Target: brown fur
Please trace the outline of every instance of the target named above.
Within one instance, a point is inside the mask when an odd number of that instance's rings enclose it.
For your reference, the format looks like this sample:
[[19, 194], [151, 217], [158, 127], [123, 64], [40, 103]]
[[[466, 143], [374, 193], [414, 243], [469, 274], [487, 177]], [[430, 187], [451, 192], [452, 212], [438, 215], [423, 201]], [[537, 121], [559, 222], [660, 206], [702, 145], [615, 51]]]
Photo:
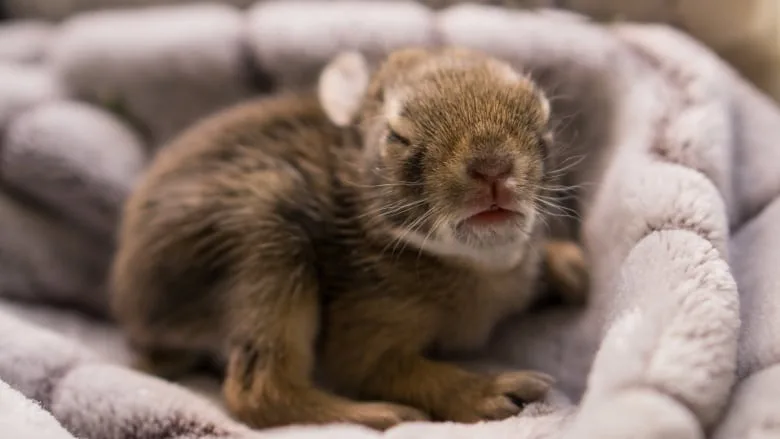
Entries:
[[[542, 141], [547, 122], [536, 90], [528, 80], [508, 81], [502, 63], [464, 51], [425, 52], [410, 50], [394, 53], [374, 75], [354, 124], [339, 128], [330, 121], [316, 97], [306, 93], [262, 98], [221, 112], [193, 126], [160, 152], [124, 208], [119, 247], [112, 271], [113, 310], [148, 370], [163, 365], [169, 374], [188, 364], [195, 353], [217, 353], [228, 360], [223, 392], [230, 411], [255, 428], [300, 423], [355, 422], [382, 429], [406, 420], [435, 419], [468, 422], [504, 418], [520, 411], [513, 399], [534, 400], [544, 395], [552, 380], [539, 372], [519, 371], [490, 376], [473, 373], [426, 356], [430, 351], [468, 349], [483, 344], [498, 321], [528, 306], [542, 259], [553, 284], [574, 296], [582, 296], [588, 272], [570, 266], [584, 267], [581, 251], [572, 244], [542, 246], [540, 220], [514, 246], [523, 258], [504, 266], [459, 255], [446, 256], [406, 241], [390, 230], [417, 231], [433, 243], [442, 225], [477, 190], [460, 174], [465, 159], [508, 157], [515, 163], [518, 205], [534, 207], [534, 197], [543, 190], [549, 170]], [[406, 92], [401, 119], [388, 122], [412, 142], [407, 146], [389, 143], [383, 103], [399, 90]], [[496, 236], [461, 235], [462, 242], [489, 254]], [[333, 391], [314, 384], [315, 365]]]

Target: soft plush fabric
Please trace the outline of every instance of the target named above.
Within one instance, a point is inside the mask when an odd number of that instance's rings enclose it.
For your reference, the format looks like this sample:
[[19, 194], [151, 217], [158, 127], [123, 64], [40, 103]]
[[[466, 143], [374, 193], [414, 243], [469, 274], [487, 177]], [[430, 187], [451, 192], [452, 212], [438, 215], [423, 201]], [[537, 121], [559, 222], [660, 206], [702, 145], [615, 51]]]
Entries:
[[0, 382], [0, 426], [5, 437], [17, 439], [76, 439], [66, 431], [51, 415], [35, 403], [3, 382]]
[[[497, 7], [465, 5], [441, 9], [403, 2], [294, 1], [261, 2], [244, 11], [219, 3], [80, 14], [56, 26], [14, 21], [0, 32], [0, 286], [0, 382], [0, 424], [43, 439], [69, 437], [56, 423], [78, 438], [417, 438], [719, 438], [775, 437], [780, 434], [776, 400], [780, 387], [780, 331], [780, 270], [775, 269], [780, 232], [780, 109], [697, 42], [670, 28], [647, 25], [599, 25], [573, 14], [549, 10], [514, 12]], [[530, 405], [516, 418], [473, 425], [430, 423], [402, 425], [382, 434], [355, 426], [299, 427], [257, 433], [231, 419], [221, 406], [218, 381], [200, 375], [174, 384], [129, 369], [130, 355], [118, 330], [105, 317], [105, 279], [119, 207], [155, 150], [196, 118], [253, 95], [285, 88], [311, 85], [323, 64], [342, 49], [359, 49], [373, 56], [407, 45], [465, 45], [507, 59], [536, 78], [552, 98], [556, 134], [567, 155], [567, 183], [577, 188], [581, 238], [593, 262], [593, 299], [584, 310], [556, 309], [516, 317], [500, 327], [489, 347], [471, 359], [480, 367], [523, 367], [544, 370], [559, 380], [548, 400]], [[32, 36], [14, 50], [3, 49], [5, 42], [25, 33]], [[41, 420], [40, 430], [25, 419]]]
[[559, 0], [559, 4], [571, 9], [602, 20], [623, 20], [667, 23], [680, 28], [704, 43], [725, 59], [756, 85], [780, 102], [780, 4], [775, 0], [579, 0]]
[[[440, 8], [463, 2], [506, 6], [515, 8], [552, 7], [571, 10], [602, 20], [620, 20], [670, 24], [688, 33], [713, 49], [761, 89], [780, 102], [780, 6], [776, 0], [530, 0], [420, 0], [419, 2], [435, 8]], [[151, 5], [196, 3], [200, 0], [0, 0], [0, 10], [15, 18], [32, 19], [60, 20], [77, 13], [86, 11], [140, 7], [147, 7]], [[30, 35], [37, 41], [35, 34], [41, 31], [20, 27], [17, 32], [9, 32], [9, 39], [0, 33], [0, 52], [4, 50], [3, 41], [10, 40], [10, 35]], [[250, 7], [254, 0], [215, 0], [224, 4], [244, 8]]]

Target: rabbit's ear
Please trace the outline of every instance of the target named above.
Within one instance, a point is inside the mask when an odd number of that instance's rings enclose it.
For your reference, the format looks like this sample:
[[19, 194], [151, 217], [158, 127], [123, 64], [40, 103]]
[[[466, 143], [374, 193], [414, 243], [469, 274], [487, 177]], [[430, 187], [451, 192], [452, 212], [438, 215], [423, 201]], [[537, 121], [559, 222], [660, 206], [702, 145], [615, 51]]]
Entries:
[[369, 65], [364, 56], [358, 52], [344, 52], [334, 58], [321, 72], [318, 83], [318, 96], [320, 103], [329, 119], [338, 126], [346, 126], [353, 122], [368, 88], [370, 81]]

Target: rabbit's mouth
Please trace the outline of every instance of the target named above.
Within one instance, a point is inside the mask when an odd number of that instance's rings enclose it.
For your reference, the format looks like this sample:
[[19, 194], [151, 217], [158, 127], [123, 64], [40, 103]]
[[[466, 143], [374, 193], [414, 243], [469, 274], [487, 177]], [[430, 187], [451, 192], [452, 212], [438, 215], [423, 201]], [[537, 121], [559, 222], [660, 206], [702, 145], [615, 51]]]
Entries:
[[412, 228], [398, 227], [391, 229], [394, 237], [415, 247], [443, 257], [455, 257], [468, 260], [491, 269], [504, 269], [516, 265], [523, 256], [526, 243], [532, 235], [530, 232], [534, 225], [534, 211], [513, 210], [496, 206], [491, 206], [486, 209], [474, 209], [448, 218], [444, 217], [434, 220], [428, 232], [421, 232]]
[[491, 205], [490, 207], [475, 213], [463, 220], [463, 223], [472, 227], [488, 227], [512, 223], [521, 218], [522, 214], [518, 212], [495, 205]]

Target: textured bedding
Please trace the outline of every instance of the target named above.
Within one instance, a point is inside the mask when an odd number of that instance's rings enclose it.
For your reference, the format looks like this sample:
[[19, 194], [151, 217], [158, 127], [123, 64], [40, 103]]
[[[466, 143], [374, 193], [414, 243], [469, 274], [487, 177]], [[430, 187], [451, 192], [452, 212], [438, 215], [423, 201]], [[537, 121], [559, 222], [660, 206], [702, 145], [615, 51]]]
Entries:
[[[774, 0], [535, 0], [469, 0], [470, 3], [501, 5], [512, 7], [542, 7], [572, 10], [604, 21], [623, 20], [642, 22], [666, 23], [684, 31], [703, 42], [732, 64], [750, 80], [776, 100], [780, 102], [780, 2]], [[142, 7], [151, 5], [196, 3], [201, 0], [0, 0], [0, 16], [6, 15], [15, 18], [61, 20], [75, 13], [94, 10]], [[254, 4], [254, 0], [214, 0], [222, 3], [246, 9]], [[464, 0], [423, 0], [419, 2], [435, 7], [444, 7]]]
[[[577, 15], [552, 10], [514, 11], [483, 5], [463, 5], [434, 10], [415, 2], [264, 1], [243, 9], [208, 3], [77, 14], [58, 24], [14, 20], [0, 26], [0, 395], [0, 425], [3, 437], [44, 439], [175, 438], [454, 438], [780, 438], [777, 398], [780, 393], [780, 270], [776, 269], [780, 239], [780, 109], [701, 45], [671, 28], [648, 25], [597, 25]], [[593, 296], [586, 309], [552, 309], [516, 317], [499, 328], [489, 346], [469, 359], [477, 367], [520, 367], [541, 369], [559, 380], [548, 400], [529, 405], [517, 418], [471, 425], [432, 423], [405, 424], [381, 434], [355, 426], [299, 427], [255, 432], [231, 419], [220, 405], [218, 381], [198, 375], [173, 384], [129, 369], [130, 355], [118, 330], [106, 318], [105, 279], [119, 207], [155, 150], [195, 119], [250, 96], [312, 84], [321, 66], [343, 49], [358, 49], [375, 58], [398, 46], [461, 44], [507, 59], [536, 78], [551, 95], [557, 137], [569, 156], [566, 182], [574, 188], [580, 225], [576, 232], [593, 260]]]

